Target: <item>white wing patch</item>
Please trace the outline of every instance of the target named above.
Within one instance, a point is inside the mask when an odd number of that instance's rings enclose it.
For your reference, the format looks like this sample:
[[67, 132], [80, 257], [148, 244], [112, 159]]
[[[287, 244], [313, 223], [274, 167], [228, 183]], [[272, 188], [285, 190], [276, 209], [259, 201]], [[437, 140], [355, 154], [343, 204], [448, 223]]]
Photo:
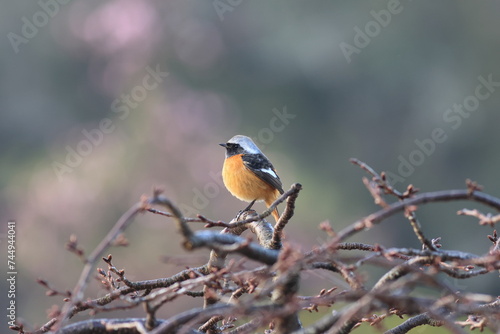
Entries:
[[278, 178], [277, 174], [271, 169], [265, 168], [261, 168], [260, 171], [264, 172], [271, 175], [274, 178]]

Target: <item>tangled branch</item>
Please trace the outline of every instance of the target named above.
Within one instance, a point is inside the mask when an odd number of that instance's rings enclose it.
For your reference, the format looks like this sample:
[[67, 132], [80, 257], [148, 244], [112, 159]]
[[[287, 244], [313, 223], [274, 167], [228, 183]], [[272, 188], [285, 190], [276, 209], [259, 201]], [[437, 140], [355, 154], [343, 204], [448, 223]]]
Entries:
[[[59, 332], [64, 334], [107, 333], [254, 333], [266, 329], [268, 333], [350, 333], [353, 329], [366, 323], [383, 331], [385, 320], [390, 317], [406, 317], [399, 325], [384, 332], [394, 334], [405, 333], [418, 326], [444, 326], [453, 333], [463, 333], [463, 327], [500, 331], [500, 298], [471, 291], [459, 292], [447, 284], [445, 278], [466, 279], [481, 275], [497, 275], [500, 268], [500, 239], [495, 231], [486, 238], [485, 253], [478, 255], [457, 250], [442, 249], [439, 236], [429, 240], [417, 215], [419, 206], [441, 202], [462, 200], [484, 204], [498, 213], [483, 213], [475, 209], [462, 209], [458, 214], [476, 217], [480, 224], [493, 226], [499, 221], [500, 199], [482, 192], [480, 186], [468, 179], [465, 189], [422, 193], [410, 184], [402, 193], [390, 185], [384, 172], [379, 173], [363, 162], [352, 158], [353, 163], [370, 175], [362, 180], [374, 200], [381, 209], [337, 231], [327, 223], [319, 224], [327, 240], [304, 252], [289, 241], [283, 241], [283, 233], [286, 227], [294, 223], [295, 203], [302, 188], [301, 184], [294, 184], [265, 211], [260, 214], [252, 210], [244, 211], [227, 223], [199, 215], [193, 218], [185, 217], [176, 205], [155, 188], [152, 197], [144, 197], [124, 214], [88, 257], [73, 235], [66, 248], [85, 262], [80, 277], [72, 291], [61, 292], [44, 280], [38, 280], [50, 296], [63, 296], [66, 303], [61, 310], [54, 310], [50, 321], [33, 333]], [[126, 269], [119, 269], [111, 255], [101, 257], [110, 247], [129, 244], [122, 234], [140, 211], [160, 215], [175, 222], [184, 250], [191, 251], [203, 248], [210, 251], [209, 261], [199, 266], [186, 269], [172, 276], [134, 282], [128, 278]], [[421, 245], [420, 249], [387, 247], [377, 244], [364, 244], [347, 240], [399, 213], [408, 221]], [[143, 306], [145, 318], [93, 319], [67, 324], [71, 317], [87, 311], [92, 314], [136, 308]], [[177, 299], [187, 297], [204, 299], [199, 308], [179, 311], [169, 319], [157, 319], [157, 311], [166, 305], [175, 306]], [[98, 298], [84, 298], [91, 274], [96, 269], [107, 294]], [[300, 287], [310, 276], [311, 272], [322, 279], [315, 295], [301, 295]], [[325, 312], [321, 319], [304, 327], [299, 317], [304, 312]], [[266, 219], [277, 206], [284, 201], [286, 206], [276, 225], [272, 226]], [[383, 268], [385, 273], [371, 284], [365, 279], [369, 274], [368, 265]], [[421, 294], [419, 287], [436, 291], [435, 297]], [[206, 229], [198, 231], [191, 229], [193, 223], [204, 223]], [[256, 265], [250, 270], [243, 265], [243, 260], [252, 260]], [[339, 277], [345, 286], [332, 285], [332, 277]], [[19, 324], [11, 328], [21, 333], [29, 333]], [[100, 258], [104, 261], [106, 269], [96, 267]], [[223, 227], [219, 232], [214, 227]]]

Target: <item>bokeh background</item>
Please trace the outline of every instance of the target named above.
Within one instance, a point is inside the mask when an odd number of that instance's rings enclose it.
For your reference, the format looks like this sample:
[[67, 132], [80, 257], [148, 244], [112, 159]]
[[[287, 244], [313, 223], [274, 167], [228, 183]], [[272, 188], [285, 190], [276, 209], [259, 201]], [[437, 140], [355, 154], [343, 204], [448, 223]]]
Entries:
[[[13, 219], [17, 222], [18, 317], [35, 326], [46, 322], [45, 310], [55, 303], [62, 304], [59, 297], [46, 297], [34, 279], [43, 277], [60, 290], [72, 289], [83, 264], [63, 247], [71, 234], [76, 234], [81, 246], [89, 253], [126, 209], [158, 185], [190, 216], [200, 213], [208, 217], [228, 221], [245, 205], [230, 195], [221, 185], [220, 174], [224, 153], [218, 144], [239, 133], [251, 136], [273, 162], [286, 188], [296, 181], [303, 184], [294, 219], [287, 230], [287, 239], [305, 251], [327, 238], [317, 227], [324, 220], [339, 229], [378, 209], [360, 180], [364, 173], [347, 161], [355, 156], [378, 170], [390, 171], [399, 190], [411, 183], [423, 191], [464, 188], [466, 177], [481, 183], [490, 194], [500, 196], [499, 166], [500, 80], [500, 2], [496, 1], [313, 1], [291, 0], [258, 1], [142, 0], [53, 0], [3, 2], [0, 14], [0, 212], [2, 240], [2, 269], [6, 262], [6, 222]], [[129, 279], [140, 280], [168, 276], [187, 266], [201, 265], [207, 258], [207, 251], [185, 254], [171, 220], [149, 214], [139, 216], [126, 233], [130, 247], [111, 249], [116, 266], [125, 269]], [[463, 207], [485, 209], [469, 203], [425, 205], [418, 213], [427, 237], [442, 237], [443, 247], [481, 254], [488, 252], [491, 227], [480, 226], [470, 217], [457, 217], [455, 212]], [[420, 247], [404, 217], [395, 217], [351, 240], [392, 246]], [[458, 289], [499, 295], [498, 276], [494, 274], [465, 282], [449, 280]], [[201, 304], [186, 298], [175, 309], [163, 308], [161, 317]], [[484, 99], [473, 98], [482, 79], [494, 83], [478, 88]], [[320, 284], [339, 285], [343, 283], [330, 276]], [[319, 286], [304, 286], [303, 293], [316, 294]], [[94, 282], [88, 296], [103, 294]], [[471, 111], [459, 111], [454, 105], [465, 104]], [[376, 280], [380, 273], [375, 271], [367, 279]]]

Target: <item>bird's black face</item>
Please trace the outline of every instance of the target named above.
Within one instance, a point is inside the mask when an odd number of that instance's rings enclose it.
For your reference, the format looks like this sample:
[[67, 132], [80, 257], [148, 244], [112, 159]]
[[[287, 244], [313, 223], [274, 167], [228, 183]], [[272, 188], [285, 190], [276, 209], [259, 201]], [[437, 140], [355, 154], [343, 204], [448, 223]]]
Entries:
[[226, 148], [226, 158], [234, 155], [241, 154], [245, 153], [243, 148], [238, 144], [234, 143], [231, 143], [227, 142], [229, 143], [224, 143], [218, 144]]

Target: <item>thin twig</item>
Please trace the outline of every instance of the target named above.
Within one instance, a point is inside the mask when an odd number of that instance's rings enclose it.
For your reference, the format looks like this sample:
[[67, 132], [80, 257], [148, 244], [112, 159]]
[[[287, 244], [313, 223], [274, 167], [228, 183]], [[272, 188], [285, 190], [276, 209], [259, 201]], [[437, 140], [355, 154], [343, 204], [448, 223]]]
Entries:
[[462, 200], [469, 200], [484, 204], [500, 211], [500, 199], [481, 192], [475, 192], [471, 193], [467, 190], [448, 190], [444, 191], [440, 191], [424, 193], [415, 196], [393, 204], [353, 223], [339, 232], [338, 232], [336, 237], [331, 240], [330, 244], [333, 245], [339, 242], [341, 242], [359, 232], [371, 227], [375, 224], [377, 224], [391, 216], [405, 209], [406, 207], [435, 202], [442, 202]]
[[105, 237], [88, 257], [79, 279], [72, 292], [72, 296], [71, 301], [65, 304], [62, 311], [60, 319], [59, 327], [63, 326], [65, 322], [69, 319], [72, 308], [80, 304], [83, 299], [83, 295], [94, 267], [99, 258], [101, 257], [105, 250], [111, 246], [116, 237], [126, 229], [130, 224], [135, 216], [146, 209], [146, 200], [142, 200], [134, 205], [122, 215]]
[[424, 247], [433, 251], [436, 251], [437, 249], [431, 240], [430, 240], [425, 237], [420, 224], [416, 216], [415, 211], [407, 208], [405, 212], [405, 217], [409, 220], [415, 234]]
[[492, 215], [491, 213], [484, 214], [479, 211], [476, 209], [471, 210], [467, 209], [463, 209], [458, 211], [457, 214], [459, 215], [463, 215], [472, 216], [478, 218], [480, 226], [481, 225], [488, 225], [492, 227], [497, 223], [500, 222], [500, 214], [496, 215]]

